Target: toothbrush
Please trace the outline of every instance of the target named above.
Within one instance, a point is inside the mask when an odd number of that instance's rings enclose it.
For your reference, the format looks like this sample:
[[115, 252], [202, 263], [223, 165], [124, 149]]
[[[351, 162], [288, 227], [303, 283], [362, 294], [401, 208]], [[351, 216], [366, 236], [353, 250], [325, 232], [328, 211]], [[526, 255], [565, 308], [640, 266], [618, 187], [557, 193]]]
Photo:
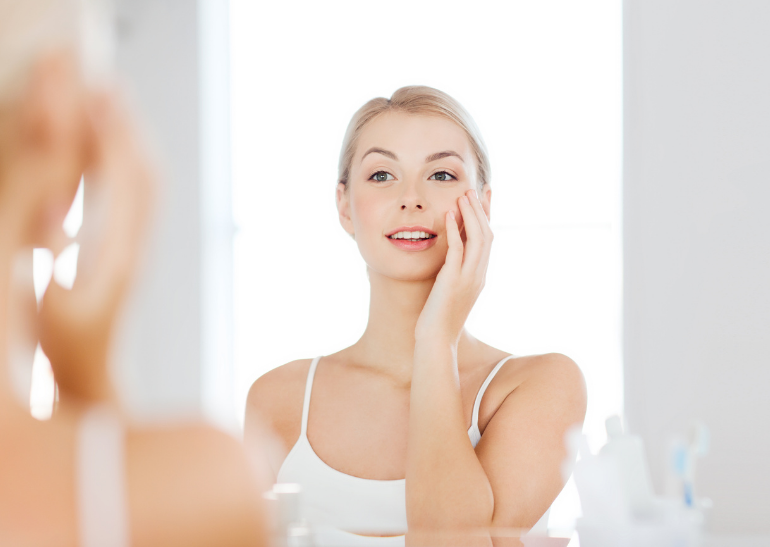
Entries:
[[676, 442], [672, 450], [672, 467], [675, 476], [679, 477], [682, 482], [682, 493], [685, 506], [692, 508], [695, 504], [694, 493], [694, 483], [696, 464], [697, 459], [703, 457], [708, 453], [709, 447], [709, 430], [702, 422], [696, 422], [693, 427], [690, 444], [686, 444], [682, 441]]

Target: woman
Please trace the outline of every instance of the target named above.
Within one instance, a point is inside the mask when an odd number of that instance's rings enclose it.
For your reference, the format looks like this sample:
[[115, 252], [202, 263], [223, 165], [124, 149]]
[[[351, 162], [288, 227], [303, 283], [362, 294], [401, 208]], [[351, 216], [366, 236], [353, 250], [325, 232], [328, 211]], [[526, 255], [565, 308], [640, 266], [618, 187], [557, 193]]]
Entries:
[[[264, 545], [265, 529], [257, 481], [237, 440], [203, 425], [143, 428], [125, 426], [108, 375], [108, 357], [116, 323], [141, 252], [143, 236], [149, 217], [154, 177], [130, 119], [113, 92], [95, 92], [92, 67], [80, 45], [95, 29], [80, 26], [91, 19], [77, 0], [21, 0], [0, 2], [0, 440], [0, 545], [111, 547], [166, 545]], [[29, 260], [33, 246], [60, 251], [68, 242], [61, 225], [85, 171], [87, 207], [98, 193], [103, 207], [85, 211], [78, 275], [71, 292], [51, 283], [37, 313], [29, 277], [16, 284], [18, 257]], [[21, 314], [33, 317], [42, 347], [50, 359], [59, 390], [59, 405], [51, 420], [43, 423], [31, 418], [27, 400], [18, 400], [9, 377], [9, 356], [23, 335], [18, 327]]]
[[[415, 542], [442, 543], [441, 534], [504, 527], [530, 529], [544, 513], [563, 486], [560, 467], [566, 456], [564, 437], [569, 428], [584, 421], [586, 398], [581, 370], [567, 357], [556, 354], [516, 357], [479, 341], [463, 326], [484, 284], [492, 240], [489, 218], [492, 197], [488, 156], [478, 129], [466, 111], [448, 95], [428, 87], [404, 87], [389, 99], [372, 99], [354, 115], [343, 142], [336, 195], [340, 224], [355, 240], [367, 267], [371, 287], [368, 325], [359, 342], [332, 355], [287, 363], [256, 380], [249, 393], [246, 414], [246, 436], [257, 421], [269, 423], [289, 454], [272, 462], [276, 481], [302, 483], [308, 518], [318, 526], [369, 535], [401, 535], [408, 529]], [[490, 542], [489, 534], [475, 537], [482, 545]], [[396, 544], [405, 540], [397, 537], [381, 540]]]

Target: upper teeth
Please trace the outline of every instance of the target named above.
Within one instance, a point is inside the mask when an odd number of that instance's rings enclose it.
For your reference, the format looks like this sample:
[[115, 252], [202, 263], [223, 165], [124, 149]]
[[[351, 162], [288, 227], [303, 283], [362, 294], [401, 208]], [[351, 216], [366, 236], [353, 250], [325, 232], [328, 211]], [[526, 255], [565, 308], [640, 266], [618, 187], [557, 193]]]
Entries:
[[422, 231], [402, 231], [391, 235], [390, 238], [395, 239], [425, 239], [433, 236], [432, 235]]

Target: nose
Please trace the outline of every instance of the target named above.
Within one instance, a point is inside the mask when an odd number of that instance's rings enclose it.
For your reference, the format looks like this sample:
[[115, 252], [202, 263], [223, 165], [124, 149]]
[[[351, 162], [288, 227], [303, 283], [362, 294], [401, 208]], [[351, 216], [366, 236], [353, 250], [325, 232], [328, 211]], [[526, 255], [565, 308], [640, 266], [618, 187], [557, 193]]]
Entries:
[[419, 183], [415, 181], [408, 181], [403, 187], [403, 191], [399, 197], [400, 209], [404, 211], [423, 210], [426, 205], [425, 197], [421, 194], [418, 187]]

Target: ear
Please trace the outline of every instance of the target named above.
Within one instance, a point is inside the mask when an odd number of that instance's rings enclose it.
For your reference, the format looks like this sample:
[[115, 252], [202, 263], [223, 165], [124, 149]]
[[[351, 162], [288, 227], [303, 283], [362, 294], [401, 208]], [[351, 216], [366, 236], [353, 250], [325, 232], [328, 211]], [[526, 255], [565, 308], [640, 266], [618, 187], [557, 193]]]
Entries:
[[355, 239], [355, 233], [352, 220], [350, 213], [350, 208], [349, 191], [346, 185], [339, 182], [336, 189], [336, 201], [340, 223], [343, 228], [349, 235]]
[[481, 191], [481, 195], [479, 196], [482, 207], [487, 216], [488, 220], [491, 220], [491, 198], [492, 192], [491, 188], [489, 184], [485, 184]]

